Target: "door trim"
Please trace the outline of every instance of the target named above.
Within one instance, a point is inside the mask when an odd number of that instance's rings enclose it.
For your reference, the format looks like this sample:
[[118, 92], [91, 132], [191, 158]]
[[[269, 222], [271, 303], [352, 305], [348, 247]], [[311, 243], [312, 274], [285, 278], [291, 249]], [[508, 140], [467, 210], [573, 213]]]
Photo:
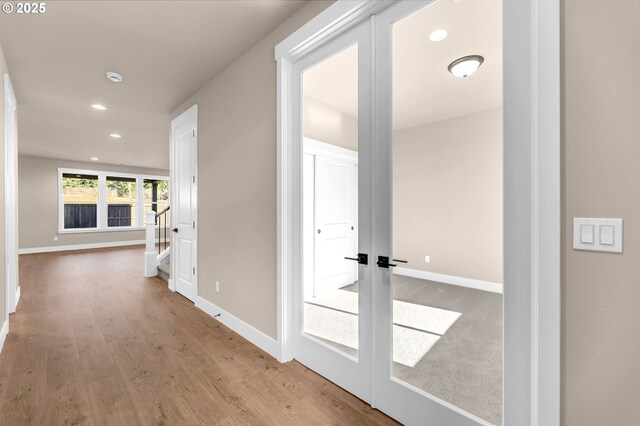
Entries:
[[[193, 277], [196, 292], [194, 296], [194, 304], [199, 295], [198, 279], [199, 273], [199, 268], [198, 255], [199, 251], [198, 242], [199, 227], [198, 206], [198, 200], [199, 178], [198, 173], [199, 157], [198, 140], [199, 136], [198, 123], [198, 105], [195, 104], [171, 121], [170, 170], [170, 199], [175, 200], [179, 199], [172, 194], [177, 189], [175, 172], [176, 166], [175, 162], [176, 158], [175, 151], [176, 147], [175, 140], [175, 131], [184, 124], [192, 120], [195, 120], [195, 133], [196, 157], [195, 168], [194, 172], [195, 176], [194, 211], [194, 215], [196, 226], [196, 231], [194, 234], [194, 253], [195, 273]], [[171, 250], [171, 277], [168, 283], [168, 288], [174, 292], [176, 291], [175, 280], [175, 250]], [[171, 214], [171, 229], [177, 226], [175, 219], [176, 215]], [[173, 233], [171, 233], [171, 245], [174, 246]]]
[[[522, 3], [509, 1], [504, 6], [504, 32], [509, 34], [504, 43], [504, 54], [513, 59], [506, 62], [511, 68], [511, 78], [505, 86], [505, 110], [510, 112], [504, 121], [504, 135], [511, 140], [528, 140], [530, 144], [514, 144], [504, 153], [520, 159], [509, 164], [505, 163], [505, 175], [517, 177], [510, 189], [514, 202], [505, 205], [505, 218], [509, 215], [514, 219], [504, 230], [512, 233], [530, 219], [531, 254], [516, 261], [522, 254], [518, 249], [520, 242], [517, 238], [505, 239], [505, 252], [514, 258], [512, 271], [505, 269], [505, 278], [513, 273], [513, 281], [524, 271], [530, 271], [531, 347], [531, 395], [527, 400], [517, 377], [513, 376], [505, 384], [505, 394], [514, 401], [506, 399], [505, 407], [529, 406], [531, 425], [559, 425], [561, 405], [560, 397], [561, 299], [561, 173], [560, 40], [560, 0], [528, 1]], [[527, 133], [518, 125], [527, 114], [515, 112], [509, 108], [519, 108], [524, 102], [517, 90], [521, 81], [514, 67], [522, 67], [522, 75], [529, 83], [531, 112], [528, 118], [531, 131]], [[517, 193], [525, 194], [528, 188], [531, 202], [530, 210], [519, 217]], [[517, 416], [520, 410], [505, 413], [504, 424], [517, 424], [528, 419]], [[506, 291], [505, 301], [512, 300], [511, 309], [516, 311], [521, 294]], [[518, 62], [524, 54], [519, 51], [525, 43], [530, 47], [530, 64]], [[506, 354], [510, 363], [517, 364], [517, 357]], [[522, 28], [529, 28], [528, 37], [523, 37]], [[518, 330], [514, 327], [509, 330], [514, 335]]]
[[[17, 112], [17, 102], [9, 74], [3, 73], [4, 100], [5, 146], [5, 156], [4, 160], [5, 170], [4, 176], [5, 180], [5, 219], [4, 223], [5, 229], [5, 254], [4, 258], [5, 266], [6, 319], [8, 322], [8, 314], [15, 312], [20, 294], [19, 287], [18, 250], [17, 185], [17, 122], [16, 118]], [[13, 241], [6, 237], [7, 230], [10, 226], [13, 230]], [[9, 163], [13, 163], [12, 173], [9, 173]], [[10, 259], [14, 259], [14, 264], [9, 266]], [[9, 126], [11, 126], [11, 140], [10, 135]]]
[[[513, 321], [505, 319], [505, 365], [504, 404], [504, 424], [554, 425], [560, 424], [560, 145], [560, 13], [559, 0], [536, 0], [516, 1], [504, 0], [504, 139], [520, 142], [505, 145], [505, 318], [513, 317]], [[278, 307], [277, 326], [280, 362], [293, 359], [292, 337], [293, 203], [293, 126], [293, 85], [292, 64], [298, 58], [347, 29], [371, 17], [394, 2], [338, 1], [276, 46], [277, 82], [277, 298]], [[508, 289], [509, 281], [519, 284]]]

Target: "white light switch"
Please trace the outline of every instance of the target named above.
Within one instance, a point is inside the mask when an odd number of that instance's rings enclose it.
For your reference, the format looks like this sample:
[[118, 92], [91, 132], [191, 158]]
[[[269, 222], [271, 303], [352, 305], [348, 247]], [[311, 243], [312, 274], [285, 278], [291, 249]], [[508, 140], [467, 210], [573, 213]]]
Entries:
[[615, 239], [615, 227], [610, 225], [601, 225], [600, 228], [600, 243], [604, 245], [614, 245]]
[[580, 228], [580, 239], [581, 243], [586, 244], [593, 244], [594, 242], [594, 226], [592, 225], [581, 225]]
[[573, 241], [573, 248], [579, 250], [585, 250], [622, 253], [623, 228], [622, 219], [588, 218], [574, 218]]

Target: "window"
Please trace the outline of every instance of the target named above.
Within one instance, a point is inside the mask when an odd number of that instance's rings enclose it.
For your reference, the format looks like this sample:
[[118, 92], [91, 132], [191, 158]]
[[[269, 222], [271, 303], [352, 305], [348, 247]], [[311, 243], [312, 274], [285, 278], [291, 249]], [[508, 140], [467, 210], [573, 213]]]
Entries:
[[135, 229], [142, 229], [144, 222], [144, 212], [152, 210], [160, 213], [169, 206], [169, 179], [165, 176], [151, 176], [109, 172], [68, 169], [59, 169], [59, 232], [88, 232]]
[[88, 229], [97, 227], [97, 208], [99, 200], [98, 179], [98, 175], [89, 175], [64, 173], [62, 176], [62, 192], [64, 229]]
[[136, 199], [137, 187], [136, 178], [118, 177], [112, 177], [110, 176], [106, 178], [107, 213], [107, 223], [108, 227], [136, 226], [136, 209], [137, 197]]
[[[161, 180], [155, 179], [143, 179], [144, 193], [144, 212], [151, 211], [151, 210], [157, 213], [161, 213], [169, 207], [169, 182], [165, 179]], [[160, 225], [164, 225], [165, 221], [170, 221], [168, 214], [159, 217]]]

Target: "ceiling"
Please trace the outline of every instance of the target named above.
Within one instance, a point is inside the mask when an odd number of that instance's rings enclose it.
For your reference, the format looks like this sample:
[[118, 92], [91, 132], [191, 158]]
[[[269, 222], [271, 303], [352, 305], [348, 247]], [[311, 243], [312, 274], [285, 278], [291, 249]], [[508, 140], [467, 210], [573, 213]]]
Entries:
[[[500, 107], [502, 103], [502, 0], [440, 0], [394, 24], [393, 30], [393, 81], [394, 129], [401, 129]], [[357, 48], [352, 47], [306, 71], [304, 78], [304, 95], [328, 106], [357, 118]], [[482, 55], [486, 60], [476, 73], [466, 78], [455, 78], [446, 68], [455, 59], [472, 54]], [[449, 34], [442, 42], [431, 42], [428, 36], [436, 29], [445, 29]]]
[[[47, 12], [41, 15], [0, 14], [0, 39], [18, 101], [20, 154], [84, 161], [97, 156], [100, 163], [120, 164], [169, 169], [169, 112], [304, 5], [304, 0], [234, 1], [63, 1], [47, 2]], [[106, 79], [106, 71], [115, 71], [125, 75], [122, 83], [114, 84]], [[110, 108], [102, 112], [89, 108], [95, 102]], [[123, 136], [119, 141], [108, 137], [113, 132]]]

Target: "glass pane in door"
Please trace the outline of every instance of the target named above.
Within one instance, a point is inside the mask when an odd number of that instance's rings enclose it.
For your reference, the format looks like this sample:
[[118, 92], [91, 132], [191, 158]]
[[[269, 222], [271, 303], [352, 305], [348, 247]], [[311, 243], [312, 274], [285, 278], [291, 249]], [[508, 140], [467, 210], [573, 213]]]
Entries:
[[357, 358], [359, 342], [358, 307], [359, 302], [358, 285], [358, 262], [346, 258], [357, 258], [358, 248], [358, 45], [353, 46], [304, 71], [303, 78], [303, 265], [303, 327], [304, 333], [343, 353]]
[[503, 259], [502, 236], [502, 1], [462, 1], [440, 0], [395, 23], [393, 27], [393, 254], [396, 260], [392, 278], [393, 306], [393, 377], [494, 424], [502, 424], [502, 283]]

